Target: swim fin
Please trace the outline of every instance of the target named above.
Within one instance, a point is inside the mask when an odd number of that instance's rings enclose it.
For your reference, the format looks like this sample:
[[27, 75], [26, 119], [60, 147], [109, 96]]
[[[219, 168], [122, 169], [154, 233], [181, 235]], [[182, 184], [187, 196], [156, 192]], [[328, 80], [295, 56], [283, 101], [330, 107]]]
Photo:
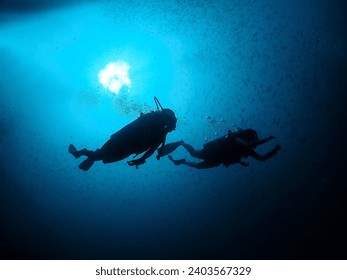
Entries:
[[74, 156], [76, 158], [80, 157], [77, 155], [77, 150], [75, 146], [71, 144], [70, 143], [68, 150], [68, 152]]
[[94, 162], [95, 161], [89, 158], [88, 158], [82, 162], [79, 166], [80, 169], [86, 171], [88, 171], [90, 169]]
[[[170, 144], [165, 144], [163, 148], [162, 149], [160, 148], [159, 150], [158, 148], [158, 153], [160, 152], [160, 156], [162, 157], [167, 155], [173, 152], [174, 151], [185, 142], [183, 141], [176, 141], [178, 142], [168, 143]], [[160, 150], [161, 149], [161, 152]]]

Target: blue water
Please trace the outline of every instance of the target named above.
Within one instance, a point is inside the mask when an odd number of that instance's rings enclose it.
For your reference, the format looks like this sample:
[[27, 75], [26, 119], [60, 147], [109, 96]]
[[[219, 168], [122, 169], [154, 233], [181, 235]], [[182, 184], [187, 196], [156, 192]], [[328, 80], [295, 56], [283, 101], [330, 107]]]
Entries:
[[[346, 258], [346, 231], [343, 227], [345, 204], [346, 113], [347, 31], [343, 1], [207, 0], [93, 1], [33, 1], [15, 0], [0, 3], [0, 171], [1, 259], [333, 259]], [[178, 118], [177, 130], [168, 135], [167, 142], [183, 139], [198, 148], [208, 141], [238, 127], [256, 129], [261, 137], [273, 135], [277, 138], [257, 148], [258, 153], [265, 153], [278, 143], [283, 147], [278, 155], [263, 163], [248, 158], [249, 167], [235, 165], [199, 171], [185, 166], [174, 166], [166, 157], [158, 161], [153, 156], [137, 170], [123, 161], [105, 165], [97, 161], [87, 173], [77, 168], [80, 162], [67, 153], [70, 142], [80, 148], [97, 149], [116, 131], [139, 116], [140, 112], [156, 108], [152, 96], [157, 96], [163, 106], [174, 110]], [[98, 82], [98, 72], [110, 62], [120, 60], [129, 63], [131, 84], [116, 96]], [[176, 150], [173, 157], [190, 157], [182, 150]]]

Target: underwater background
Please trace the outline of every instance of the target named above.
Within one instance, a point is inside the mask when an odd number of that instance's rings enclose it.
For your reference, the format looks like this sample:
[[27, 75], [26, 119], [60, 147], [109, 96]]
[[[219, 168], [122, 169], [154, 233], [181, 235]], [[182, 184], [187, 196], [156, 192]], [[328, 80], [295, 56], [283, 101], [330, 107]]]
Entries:
[[[1, 176], [0, 199], [1, 259], [346, 259], [346, 167], [347, 27], [344, 1], [332, 0], [223, 0], [75, 1], [11, 0], [0, 3], [0, 172]], [[200, 149], [204, 143], [239, 127], [256, 129], [261, 137], [273, 135], [275, 139], [257, 148], [258, 153], [268, 152], [276, 143], [283, 147], [276, 156], [263, 163], [248, 157], [249, 166], [234, 165], [198, 171], [186, 166], [174, 166], [166, 157], [158, 160], [153, 156], [137, 169], [128, 166], [126, 160], [105, 165], [98, 161], [87, 173], [78, 168], [79, 161], [66, 152], [70, 143], [79, 148], [97, 149], [115, 132], [138, 117], [140, 113], [155, 109], [153, 96], [157, 96], [162, 105], [175, 111], [178, 120], [177, 129], [168, 135], [167, 143], [182, 139]], [[114, 92], [100, 83], [99, 74], [111, 62], [128, 64], [128, 82]], [[174, 158], [190, 158], [181, 147], [172, 154]]]

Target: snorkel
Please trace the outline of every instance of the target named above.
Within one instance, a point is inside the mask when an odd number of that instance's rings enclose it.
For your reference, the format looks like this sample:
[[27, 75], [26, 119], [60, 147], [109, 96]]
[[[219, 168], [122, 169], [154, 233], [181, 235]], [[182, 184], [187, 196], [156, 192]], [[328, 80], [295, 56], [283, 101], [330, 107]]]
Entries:
[[176, 129], [177, 118], [175, 116], [174, 112], [170, 109], [165, 109], [160, 103], [157, 97], [155, 96], [154, 95], [154, 100], [156, 105], [157, 111], [159, 111], [163, 113], [163, 116], [165, 116], [164, 123], [164, 127], [167, 132], [170, 132]]
[[[154, 99], [156, 106], [157, 110], [159, 111], [161, 109], [162, 111], [163, 109], [163, 108], [158, 99], [155, 95], [154, 98]], [[160, 107], [160, 109], [158, 108]]]

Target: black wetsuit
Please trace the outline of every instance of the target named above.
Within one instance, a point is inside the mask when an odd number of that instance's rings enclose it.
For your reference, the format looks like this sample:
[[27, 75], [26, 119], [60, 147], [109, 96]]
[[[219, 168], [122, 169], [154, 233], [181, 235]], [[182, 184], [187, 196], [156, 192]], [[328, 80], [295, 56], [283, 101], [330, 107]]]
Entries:
[[223, 164], [227, 166], [231, 164], [240, 162], [243, 156], [248, 154], [247, 147], [245, 147], [236, 143], [235, 139], [232, 135], [229, 134], [204, 144], [203, 148], [201, 151], [202, 157], [206, 162], [218, 164]]
[[[253, 132], [254, 131], [249, 129], [245, 132], [252, 133], [251, 137], [243, 135], [244, 130], [235, 133], [230, 131], [224, 136], [209, 142], [205, 144], [201, 150], [196, 150], [190, 145], [182, 141], [171, 143], [165, 146], [162, 155], [168, 155], [169, 159], [176, 165], [184, 164], [194, 168], [201, 169], [216, 167], [222, 164], [228, 167], [231, 164], [239, 163], [243, 166], [247, 166], [249, 164], [240, 160], [249, 156], [261, 161], [265, 161], [275, 155], [281, 147], [277, 144], [272, 150], [264, 155], [260, 155], [254, 151], [254, 148], [259, 145], [267, 142], [275, 138], [271, 136], [260, 140]], [[184, 159], [176, 160], [172, 158], [169, 154], [180, 146], [184, 147], [188, 151], [191, 156], [203, 160], [197, 163], [193, 162], [189, 162]]]
[[[78, 151], [74, 146], [70, 144], [69, 151], [75, 158], [79, 158], [81, 156], [85, 156], [89, 157], [78, 166], [83, 170], [88, 170], [92, 165], [96, 161], [102, 160], [104, 164], [119, 161], [128, 157], [133, 154], [137, 155], [143, 153], [145, 153], [139, 159], [128, 161], [129, 166], [136, 166], [143, 164], [147, 158], [153, 154], [160, 144], [165, 145], [166, 135], [170, 132], [175, 129], [177, 120], [173, 111], [169, 109], [162, 109], [162, 110], [151, 112], [152, 113], [143, 114], [137, 119], [124, 127], [112, 135], [110, 138], [101, 148], [94, 151], [83, 149]], [[156, 156], [159, 160], [160, 155]]]
[[101, 160], [105, 163], [115, 162], [124, 159], [133, 154], [140, 154], [152, 147], [158, 147], [162, 142], [164, 144], [167, 133], [165, 130], [162, 120], [160, 116], [161, 112], [151, 112], [153, 113], [144, 114], [112, 135], [108, 141], [99, 149], [97, 151]]

